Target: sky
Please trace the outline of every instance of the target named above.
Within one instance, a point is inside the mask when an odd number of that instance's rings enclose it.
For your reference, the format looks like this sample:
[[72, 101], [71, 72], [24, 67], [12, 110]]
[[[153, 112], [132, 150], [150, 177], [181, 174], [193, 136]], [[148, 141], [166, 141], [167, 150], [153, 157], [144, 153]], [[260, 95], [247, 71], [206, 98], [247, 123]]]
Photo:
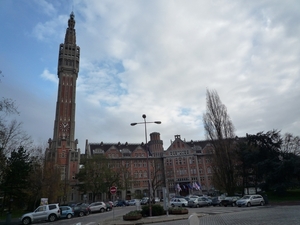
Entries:
[[37, 144], [47, 144], [48, 139], [53, 137], [53, 133], [58, 86], [57, 67], [59, 45], [63, 43], [70, 13], [75, 13], [77, 44], [80, 48], [80, 69], [77, 81], [76, 104], [76, 123], [75, 136], [79, 142], [78, 147], [84, 152], [86, 139], [91, 143], [138, 143], [145, 142], [145, 134], [144, 125], [130, 126], [132, 122], [143, 122], [142, 114], [146, 114], [148, 122], [161, 121], [161, 124], [147, 123], [147, 139], [152, 132], [159, 132], [166, 150], [176, 135], [181, 135], [182, 140], [206, 140], [202, 117], [206, 110], [206, 90], [216, 90], [235, 127], [235, 134], [240, 137], [276, 129], [283, 134], [288, 132], [300, 136], [300, 12], [300, 0], [256, 0], [250, 1], [228, 0], [153, 0], [149, 1], [85, 0], [4, 0], [0, 2], [0, 68], [2, 75], [0, 85], [0, 97], [14, 99], [20, 113], [14, 117], [23, 124], [23, 128]]

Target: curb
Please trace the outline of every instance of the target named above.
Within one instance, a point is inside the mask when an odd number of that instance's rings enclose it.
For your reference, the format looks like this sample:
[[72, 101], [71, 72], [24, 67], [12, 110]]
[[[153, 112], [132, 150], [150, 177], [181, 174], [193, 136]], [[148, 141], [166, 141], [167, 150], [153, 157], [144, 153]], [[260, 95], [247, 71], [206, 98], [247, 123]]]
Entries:
[[[133, 221], [124, 221], [122, 216], [117, 217], [114, 219], [108, 219], [97, 224], [100, 225], [138, 225], [149, 224], [165, 222], [180, 220], [188, 220], [189, 216], [193, 213], [188, 213], [190, 214], [178, 215], [167, 215], [154, 217], [148, 218], [150, 217], [143, 218], [139, 220]], [[205, 215], [206, 214], [197, 214], [198, 217], [201, 217]]]

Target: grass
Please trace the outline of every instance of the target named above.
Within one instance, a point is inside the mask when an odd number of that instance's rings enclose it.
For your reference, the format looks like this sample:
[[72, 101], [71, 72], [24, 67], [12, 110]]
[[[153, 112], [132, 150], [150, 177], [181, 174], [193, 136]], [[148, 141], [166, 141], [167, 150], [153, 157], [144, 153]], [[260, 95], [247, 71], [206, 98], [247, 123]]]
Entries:
[[[19, 218], [26, 212], [22, 211], [12, 211], [11, 216], [12, 220], [14, 218]], [[6, 221], [7, 215], [7, 213], [2, 211], [0, 213], [0, 221]]]
[[268, 198], [269, 202], [276, 202], [280, 203], [289, 202], [300, 202], [300, 189], [295, 189], [297, 190], [291, 190], [287, 191], [285, 195], [281, 196], [279, 196], [272, 192], [267, 193]]

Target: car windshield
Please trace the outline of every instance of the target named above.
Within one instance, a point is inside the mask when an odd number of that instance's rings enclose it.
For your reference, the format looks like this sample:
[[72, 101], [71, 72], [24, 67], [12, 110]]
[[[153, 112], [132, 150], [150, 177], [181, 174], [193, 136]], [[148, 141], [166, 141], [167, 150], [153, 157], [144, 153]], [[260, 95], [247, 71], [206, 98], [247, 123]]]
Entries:
[[242, 199], [249, 199], [251, 197], [248, 195], [246, 195], [241, 198]]

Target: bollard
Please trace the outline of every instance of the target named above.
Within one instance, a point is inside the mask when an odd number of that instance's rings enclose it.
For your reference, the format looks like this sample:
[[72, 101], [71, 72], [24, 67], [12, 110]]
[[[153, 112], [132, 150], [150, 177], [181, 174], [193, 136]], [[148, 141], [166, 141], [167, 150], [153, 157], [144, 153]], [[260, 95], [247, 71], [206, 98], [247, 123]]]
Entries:
[[188, 219], [188, 225], [199, 225], [199, 221], [198, 217], [196, 213], [194, 213], [190, 215]]

